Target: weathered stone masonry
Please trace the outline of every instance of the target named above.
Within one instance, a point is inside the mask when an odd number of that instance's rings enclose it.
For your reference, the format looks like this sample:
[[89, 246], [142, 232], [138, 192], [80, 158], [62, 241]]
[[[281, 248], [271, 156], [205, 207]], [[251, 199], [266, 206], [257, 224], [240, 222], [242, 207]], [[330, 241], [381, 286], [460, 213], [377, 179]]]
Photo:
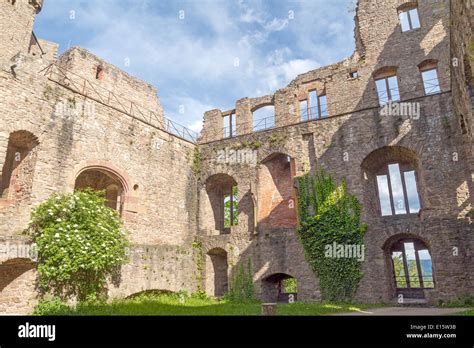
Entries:
[[[320, 300], [318, 282], [306, 262], [295, 232], [297, 222], [295, 177], [324, 166], [337, 180], [345, 178], [349, 190], [357, 195], [364, 206], [363, 217], [369, 227], [365, 237], [364, 275], [356, 298], [363, 302], [389, 302], [397, 295], [389, 253], [400, 240], [414, 240], [430, 250], [435, 287], [422, 290], [422, 296], [431, 304], [474, 293], [472, 212], [473, 168], [471, 83], [469, 52], [471, 9], [468, 1], [407, 1], [401, 0], [359, 1], [355, 21], [356, 50], [352, 56], [340, 62], [301, 75], [273, 95], [239, 99], [232, 111], [210, 110], [204, 116], [204, 126], [197, 144], [182, 134], [171, 133], [155, 89], [77, 46], [57, 57], [57, 44], [37, 39], [32, 33], [34, 18], [44, 4], [38, 0], [0, 0], [0, 237], [2, 244], [28, 245], [29, 240], [20, 234], [28, 222], [32, 208], [55, 192], [72, 192], [76, 187], [97, 186], [107, 189], [108, 205], [119, 210], [134, 246], [130, 263], [123, 267], [120, 285], [110, 285], [110, 296], [127, 296], [147, 289], [185, 290], [192, 292], [199, 288], [200, 277], [209, 295], [220, 296], [227, 290], [236, 265], [251, 260], [256, 294], [266, 301], [281, 299], [281, 281], [291, 276], [297, 280], [298, 300]], [[0, 255], [0, 313], [29, 313], [37, 301], [35, 263], [22, 255], [15, 257]], [[420, 213], [381, 216], [376, 179], [393, 162], [414, 171], [421, 208]], [[401, 102], [419, 104], [419, 117], [383, 115], [378, 101], [375, 79], [396, 75]], [[269, 105], [274, 106], [274, 128], [252, 132], [252, 112]], [[225, 225], [223, 198], [231, 192], [237, 186], [237, 224]], [[427, 66], [436, 68], [441, 93], [425, 95], [421, 73]], [[398, 12], [417, 7], [421, 27], [402, 33]], [[305, 113], [324, 114], [323, 105], [315, 108], [312, 94], [327, 98], [327, 118], [303, 119]], [[247, 161], [219, 160], [220, 150], [244, 150]], [[234, 136], [224, 138], [224, 117], [235, 117]], [[203, 158], [196, 167], [196, 146]], [[310, 95], [310, 111], [301, 108]], [[458, 66], [451, 64], [454, 57], [462, 57]], [[63, 112], [72, 108], [80, 111], [72, 115]], [[203, 249], [192, 246], [199, 240]]]

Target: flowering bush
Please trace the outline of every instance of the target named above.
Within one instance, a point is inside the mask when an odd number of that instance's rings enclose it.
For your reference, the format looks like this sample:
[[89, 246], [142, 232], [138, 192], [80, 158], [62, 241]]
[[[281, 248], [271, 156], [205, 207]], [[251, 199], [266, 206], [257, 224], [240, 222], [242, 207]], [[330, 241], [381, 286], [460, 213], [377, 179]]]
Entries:
[[53, 195], [34, 210], [28, 230], [37, 246], [38, 258], [39, 288], [46, 292], [51, 292], [61, 297], [73, 295], [80, 301], [96, 298], [104, 293], [107, 277], [114, 274], [126, 260], [126, 248], [128, 244], [120, 218], [116, 211], [105, 206], [105, 199], [102, 192], [87, 189], [73, 194]]

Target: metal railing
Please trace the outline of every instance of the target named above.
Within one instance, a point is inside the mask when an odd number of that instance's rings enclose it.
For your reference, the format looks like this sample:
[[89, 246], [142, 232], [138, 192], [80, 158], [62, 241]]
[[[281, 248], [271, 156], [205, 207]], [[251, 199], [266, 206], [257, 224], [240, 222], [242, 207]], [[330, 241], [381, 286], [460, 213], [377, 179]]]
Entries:
[[96, 101], [113, 109], [145, 123], [151, 126], [165, 131], [178, 137], [193, 143], [197, 143], [198, 135], [197, 133], [176, 122], [158, 114], [158, 113], [132, 101], [121, 95], [113, 92], [97, 84], [93, 83], [86, 78], [61, 67], [54, 63], [41, 71], [48, 79], [88, 98]]
[[253, 120], [253, 132], [256, 132], [268, 129], [274, 128], [275, 126], [276, 121], [275, 119], [275, 115], [267, 117]]
[[304, 108], [300, 109], [300, 115], [301, 121], [315, 120], [317, 119], [324, 118], [328, 117], [328, 113], [327, 104], [320, 103], [320, 107], [316, 106], [309, 108]]

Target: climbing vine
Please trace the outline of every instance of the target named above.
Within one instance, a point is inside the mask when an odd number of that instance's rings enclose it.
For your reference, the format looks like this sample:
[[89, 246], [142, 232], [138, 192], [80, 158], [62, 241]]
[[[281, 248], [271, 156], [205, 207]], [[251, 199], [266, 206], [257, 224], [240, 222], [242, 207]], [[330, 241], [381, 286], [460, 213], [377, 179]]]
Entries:
[[331, 177], [322, 170], [313, 175], [308, 174], [298, 179], [299, 189], [298, 209], [300, 218], [300, 224], [297, 231], [305, 251], [305, 256], [313, 271], [319, 278], [323, 299], [334, 301], [348, 301], [352, 299], [362, 276], [361, 265], [361, 259], [351, 256], [328, 253], [331, 247], [338, 245], [363, 247], [363, 236], [367, 228], [366, 224], [360, 222], [361, 205], [354, 195], [347, 193], [344, 180], [337, 186]]
[[237, 266], [232, 278], [229, 290], [224, 297], [231, 302], [240, 303], [250, 302], [254, 300], [254, 294], [252, 269], [251, 260], [249, 259], [246, 268], [243, 261]]
[[196, 273], [197, 289], [197, 293], [199, 294], [203, 294], [205, 293], [204, 286], [204, 275], [205, 257], [203, 249], [202, 242], [197, 238], [199, 237], [195, 237], [194, 242], [193, 240], [192, 246], [195, 251], [195, 259], [197, 271]]
[[198, 177], [201, 171], [202, 163], [203, 159], [202, 154], [197, 146], [194, 149], [192, 161], [192, 170], [195, 176]]
[[38, 258], [39, 288], [45, 292], [50, 292], [61, 297], [75, 296], [79, 301], [95, 299], [105, 293], [106, 280], [108, 276], [114, 275], [116, 270], [126, 261], [126, 248], [128, 244], [120, 218], [116, 211], [105, 206], [105, 198], [102, 192], [87, 189], [70, 194], [53, 195], [37, 207], [33, 212], [27, 232], [32, 235], [33, 241], [37, 244]]

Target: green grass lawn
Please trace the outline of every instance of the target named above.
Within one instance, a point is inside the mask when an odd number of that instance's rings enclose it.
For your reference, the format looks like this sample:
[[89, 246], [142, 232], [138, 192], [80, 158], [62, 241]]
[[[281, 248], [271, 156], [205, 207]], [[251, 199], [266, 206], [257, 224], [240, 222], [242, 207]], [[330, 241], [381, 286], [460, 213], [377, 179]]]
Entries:
[[474, 316], [474, 308], [471, 308], [461, 312], [455, 314], [453, 315], [466, 316]]
[[[127, 299], [113, 300], [108, 303], [81, 304], [73, 308], [68, 307], [64, 305], [59, 305], [44, 307], [42, 311], [36, 314], [47, 315], [96, 315], [101, 316], [112, 315], [137, 316], [141, 315], [186, 316], [219, 316], [232, 315], [236, 316], [245, 315], [261, 315], [260, 303], [258, 302], [240, 304], [232, 303], [210, 299], [203, 299], [187, 297], [180, 300], [178, 296], [174, 295], [156, 295], [154, 296], [143, 296], [132, 299]], [[290, 304], [279, 304], [277, 309], [278, 315], [326, 315], [344, 312], [358, 311], [370, 307], [367, 305], [312, 303], [310, 304], [298, 302]]]

